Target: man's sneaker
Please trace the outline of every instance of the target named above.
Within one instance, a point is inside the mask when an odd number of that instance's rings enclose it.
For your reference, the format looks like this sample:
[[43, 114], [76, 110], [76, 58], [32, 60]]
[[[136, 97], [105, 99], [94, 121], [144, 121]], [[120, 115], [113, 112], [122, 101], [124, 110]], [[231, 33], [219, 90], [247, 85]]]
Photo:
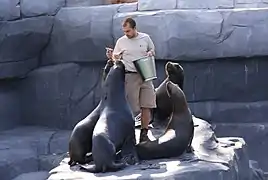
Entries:
[[142, 143], [140, 142], [150, 141], [150, 138], [149, 140], [147, 133], [148, 135], [148, 129], [144, 129], [146, 128], [142, 129], [141, 128], [140, 134], [140, 138], [139, 142]]
[[135, 117], [135, 127], [140, 127], [141, 125], [141, 114], [140, 113], [136, 116]]

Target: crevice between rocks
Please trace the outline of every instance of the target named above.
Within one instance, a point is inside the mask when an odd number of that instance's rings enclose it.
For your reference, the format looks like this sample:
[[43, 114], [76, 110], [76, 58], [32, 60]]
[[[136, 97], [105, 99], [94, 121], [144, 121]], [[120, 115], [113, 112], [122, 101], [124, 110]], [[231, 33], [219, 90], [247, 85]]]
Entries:
[[[69, 94], [68, 99], [68, 106], [65, 107], [65, 111], [63, 116], [63, 120], [65, 120], [66, 117], [70, 116], [70, 112], [72, 112], [73, 103], [72, 102], [72, 98], [74, 91], [75, 87], [75, 83], [77, 79], [77, 78], [81, 72], [82, 70], [82, 68], [79, 64], [75, 63], [76, 64], [77, 64], [79, 69], [77, 71], [74, 77], [73, 83], [74, 82], [73, 86]], [[63, 125], [62, 126], [63, 128]]]
[[96, 89], [96, 88], [99, 84], [100, 82], [101, 84], [101, 79], [102, 75], [101, 77], [102, 73], [102, 71], [101, 69], [99, 76], [98, 74], [98, 79], [97, 77], [96, 81], [92, 87], [82, 96], [77, 100], [75, 101], [71, 101], [73, 102], [72, 105], [76, 105], [75, 106], [81, 102], [86, 96]]
[[110, 29], [112, 40], [112, 45], [114, 49], [115, 43], [115, 38], [113, 28], [114, 30], [113, 26], [114, 28], [114, 18], [118, 12], [121, 6], [122, 5], [118, 6], [116, 10], [111, 19], [111, 29]]
[[56, 130], [56, 131], [52, 133], [52, 134], [49, 138], [47, 148], [47, 154], [50, 155], [51, 153], [51, 142], [56, 134], [58, 133], [58, 130]]
[[52, 24], [51, 27], [50, 31], [48, 35], [48, 39], [47, 42], [40, 51], [38, 58], [38, 62], [37, 67], [38, 68], [41, 66], [43, 58], [42, 57], [43, 54], [46, 49], [49, 45], [51, 41], [53, 31], [55, 22], [55, 16], [53, 16]]

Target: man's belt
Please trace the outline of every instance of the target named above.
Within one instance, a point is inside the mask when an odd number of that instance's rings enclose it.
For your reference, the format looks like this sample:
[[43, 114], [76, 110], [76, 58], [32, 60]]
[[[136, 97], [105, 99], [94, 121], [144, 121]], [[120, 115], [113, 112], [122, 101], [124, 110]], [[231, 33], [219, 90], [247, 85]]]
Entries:
[[136, 73], [138, 72], [131, 71], [127, 71], [126, 69], [125, 73], [128, 74], [132, 73]]

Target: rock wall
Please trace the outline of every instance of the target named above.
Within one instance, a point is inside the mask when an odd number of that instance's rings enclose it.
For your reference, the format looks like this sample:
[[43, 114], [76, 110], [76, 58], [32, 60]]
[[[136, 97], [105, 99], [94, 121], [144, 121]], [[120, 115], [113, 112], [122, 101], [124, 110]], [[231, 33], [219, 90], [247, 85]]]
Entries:
[[227, 9], [248, 8], [263, 8], [268, 6], [268, 1], [266, 0], [206, 0], [202, 1], [192, 0], [168, 0], [164, 1], [158, 0], [139, 0], [138, 9], [140, 11], [160, 10], [179, 9]]
[[[100, 71], [106, 62], [105, 51], [106, 46], [114, 46], [116, 39], [122, 35], [120, 24], [122, 19], [128, 16], [133, 16], [137, 20], [139, 30], [150, 34], [156, 46], [157, 56], [156, 55], [158, 79], [154, 82], [156, 87], [164, 78], [164, 64], [169, 60], [181, 63], [185, 70], [185, 93], [194, 115], [213, 123], [245, 123], [249, 126], [256, 123], [265, 127], [267, 122], [265, 115], [268, 109], [266, 90], [268, 86], [266, 79], [268, 73], [266, 70], [268, 66], [267, 58], [268, 52], [268, 32], [268, 8], [242, 8], [247, 6], [254, 7], [266, 7], [267, 1], [229, 1], [206, 1], [197, 3], [193, 1], [171, 1], [162, 6], [160, 1], [153, 1], [155, 6], [150, 6], [151, 1], [146, 1], [141, 0], [137, 3], [106, 5], [107, 1], [87, 0], [0, 0], [0, 115], [0, 130], [8, 129], [21, 125], [41, 125], [53, 128], [71, 129], [73, 125], [83, 118], [95, 107], [99, 100], [99, 83]], [[266, 139], [267, 128], [262, 128], [262, 141]], [[262, 148], [267, 150], [268, 146], [262, 143]], [[255, 160], [263, 160], [260, 154]], [[226, 131], [230, 126], [224, 126]], [[159, 10], [160, 4], [163, 10]]]

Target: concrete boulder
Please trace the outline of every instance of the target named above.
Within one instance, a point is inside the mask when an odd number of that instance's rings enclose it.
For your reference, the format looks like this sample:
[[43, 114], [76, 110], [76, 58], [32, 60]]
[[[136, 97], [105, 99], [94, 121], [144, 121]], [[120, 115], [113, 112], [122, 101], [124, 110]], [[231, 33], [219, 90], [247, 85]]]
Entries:
[[18, 81], [14, 80], [15, 81], [6, 82], [0, 81], [0, 118], [0, 131], [2, 131], [8, 129], [13, 128], [21, 124], [21, 117], [20, 102], [20, 98], [18, 89]]
[[134, 12], [138, 10], [138, 3], [136, 2], [132, 3], [126, 3], [120, 4], [120, 6], [118, 8], [117, 12], [120, 13], [130, 12]]
[[[39, 180], [38, 177], [42, 180], [41, 176], [44, 177], [44, 172], [41, 171], [48, 171], [58, 165], [59, 162], [63, 159], [65, 155], [68, 150], [68, 140], [70, 135], [70, 131], [66, 131], [46, 128], [42, 127], [36, 127], [32, 126], [24, 127], [22, 126], [8, 131], [2, 131], [0, 135], [0, 172], [1, 180], [10, 180], [14, 178], [17, 180], [21, 180], [28, 177], [28, 180]], [[53, 157], [53, 161], [48, 161], [49, 157]], [[31, 179], [30, 177], [35, 177], [35, 179]], [[57, 159], [60, 159], [58, 163], [57, 164]]]
[[13, 179], [14, 180], [46, 180], [48, 176], [48, 172], [46, 171], [42, 171], [38, 172], [24, 173], [20, 175]]
[[70, 8], [65, 8], [60, 10], [55, 17], [54, 25], [52, 33], [50, 42], [44, 53], [42, 57], [42, 65], [69, 62], [81, 62], [104, 61], [105, 58], [106, 60], [105, 49], [106, 46], [113, 46], [112, 27], [112, 17], [117, 11], [119, 5], [113, 5], [109, 6], [82, 7]]
[[33, 17], [43, 15], [55, 15], [59, 10], [61, 8], [65, 6], [65, 0], [34, 0], [36, 1], [28, 0], [21, 0], [20, 2], [21, 12], [23, 17]]
[[[210, 124], [203, 120], [194, 117], [194, 122], [196, 126], [193, 142], [193, 146], [195, 150], [195, 154], [185, 154], [178, 158], [153, 160], [144, 162], [140, 165], [132, 166], [120, 171], [111, 173], [101, 173], [97, 175], [80, 171], [78, 167], [72, 167], [71, 170], [67, 163], [69, 158], [65, 158], [58, 167], [51, 170], [48, 180], [59, 180], [63, 177], [67, 177], [71, 180], [80, 179], [111, 179], [109, 180], [118, 179], [164, 179], [168, 178], [177, 179], [195, 179], [220, 180], [251, 179], [253, 176], [253, 171], [249, 164], [249, 160], [246, 149], [246, 145], [243, 139], [234, 137], [230, 138], [218, 138], [219, 143], [216, 142], [216, 136], [212, 129]], [[152, 129], [149, 135], [151, 139], [153, 139], [161, 134], [163, 130]], [[139, 130], [137, 130], [137, 140], [139, 135]], [[259, 180], [263, 177], [260, 172]]]
[[39, 62], [38, 58], [39, 58], [41, 52], [48, 42], [53, 22], [53, 17], [44, 16], [42, 17], [37, 17], [15, 21], [9, 22], [0, 22], [1, 26], [0, 37], [1, 46], [0, 51], [0, 79], [19, 77], [23, 77], [30, 71], [37, 67]]
[[138, 0], [138, 10], [140, 11], [144, 11], [159, 10], [163, 10], [176, 9], [177, 5], [177, 0], [168, 0], [164, 1], [158, 0]]
[[236, 0], [235, 3], [235, 8], [263, 8], [268, 7], [268, 1], [266, 0]]
[[[184, 90], [188, 102], [191, 108], [193, 114], [212, 123], [226, 122], [231, 123], [267, 123], [266, 113], [268, 110], [268, 97], [266, 91], [268, 84], [266, 80], [265, 80], [268, 75], [266, 69], [268, 65], [267, 58], [265, 57], [255, 57], [253, 58], [232, 58], [218, 59], [206, 61], [197, 61], [194, 63], [190, 63], [187, 61], [177, 61], [183, 66], [185, 75]], [[157, 60], [157, 66], [156, 64], [158, 78], [154, 82], [156, 87], [160, 84], [165, 77], [164, 64], [165, 66], [166, 61]]]
[[261, 168], [266, 172], [268, 171], [268, 158], [264, 155], [267, 153], [268, 149], [268, 142], [266, 141], [268, 137], [267, 135], [268, 133], [268, 127], [267, 123], [230, 123], [224, 122], [222, 123], [215, 123], [214, 125], [216, 134], [219, 136], [240, 136], [244, 138], [247, 143], [248, 147], [248, 154], [250, 158], [256, 160]]
[[208, 0], [201, 1], [193, 0], [177, 0], [177, 9], [227, 9], [234, 8], [234, 0], [216, 0], [218, 1]]
[[[52, 66], [48, 66], [40, 68], [30, 73], [27, 78], [20, 83], [21, 89], [20, 88], [22, 107], [22, 117], [25, 121], [23, 122], [28, 125], [41, 125], [56, 128], [63, 128], [61, 129], [71, 128], [79, 121], [83, 119], [89, 113], [94, 109], [99, 102], [101, 69], [105, 64], [92, 67], [90, 64], [87, 66], [82, 66], [72, 63], [66, 63]], [[27, 106], [23, 105], [27, 103]]]
[[0, 21], [7, 21], [14, 20], [20, 18], [20, 7], [19, 2], [21, 1], [17, 0], [0, 0]]
[[107, 1], [108, 0], [66, 0], [66, 7], [83, 7], [90, 6], [103, 5], [108, 4]]
[[166, 10], [139, 12], [119, 13], [114, 16], [113, 27], [113, 33], [115, 40], [123, 35], [120, 24], [123, 19], [128, 16], [134, 17], [137, 21], [139, 30], [148, 33], [152, 38], [156, 45], [156, 59], [162, 59], [183, 60], [192, 61], [206, 59], [230, 57], [252, 57], [257, 55], [262, 56], [268, 55], [268, 38], [262, 38], [268, 36], [268, 11], [267, 7], [262, 9], [243, 9], [239, 10], [235, 9], [213, 10]]

